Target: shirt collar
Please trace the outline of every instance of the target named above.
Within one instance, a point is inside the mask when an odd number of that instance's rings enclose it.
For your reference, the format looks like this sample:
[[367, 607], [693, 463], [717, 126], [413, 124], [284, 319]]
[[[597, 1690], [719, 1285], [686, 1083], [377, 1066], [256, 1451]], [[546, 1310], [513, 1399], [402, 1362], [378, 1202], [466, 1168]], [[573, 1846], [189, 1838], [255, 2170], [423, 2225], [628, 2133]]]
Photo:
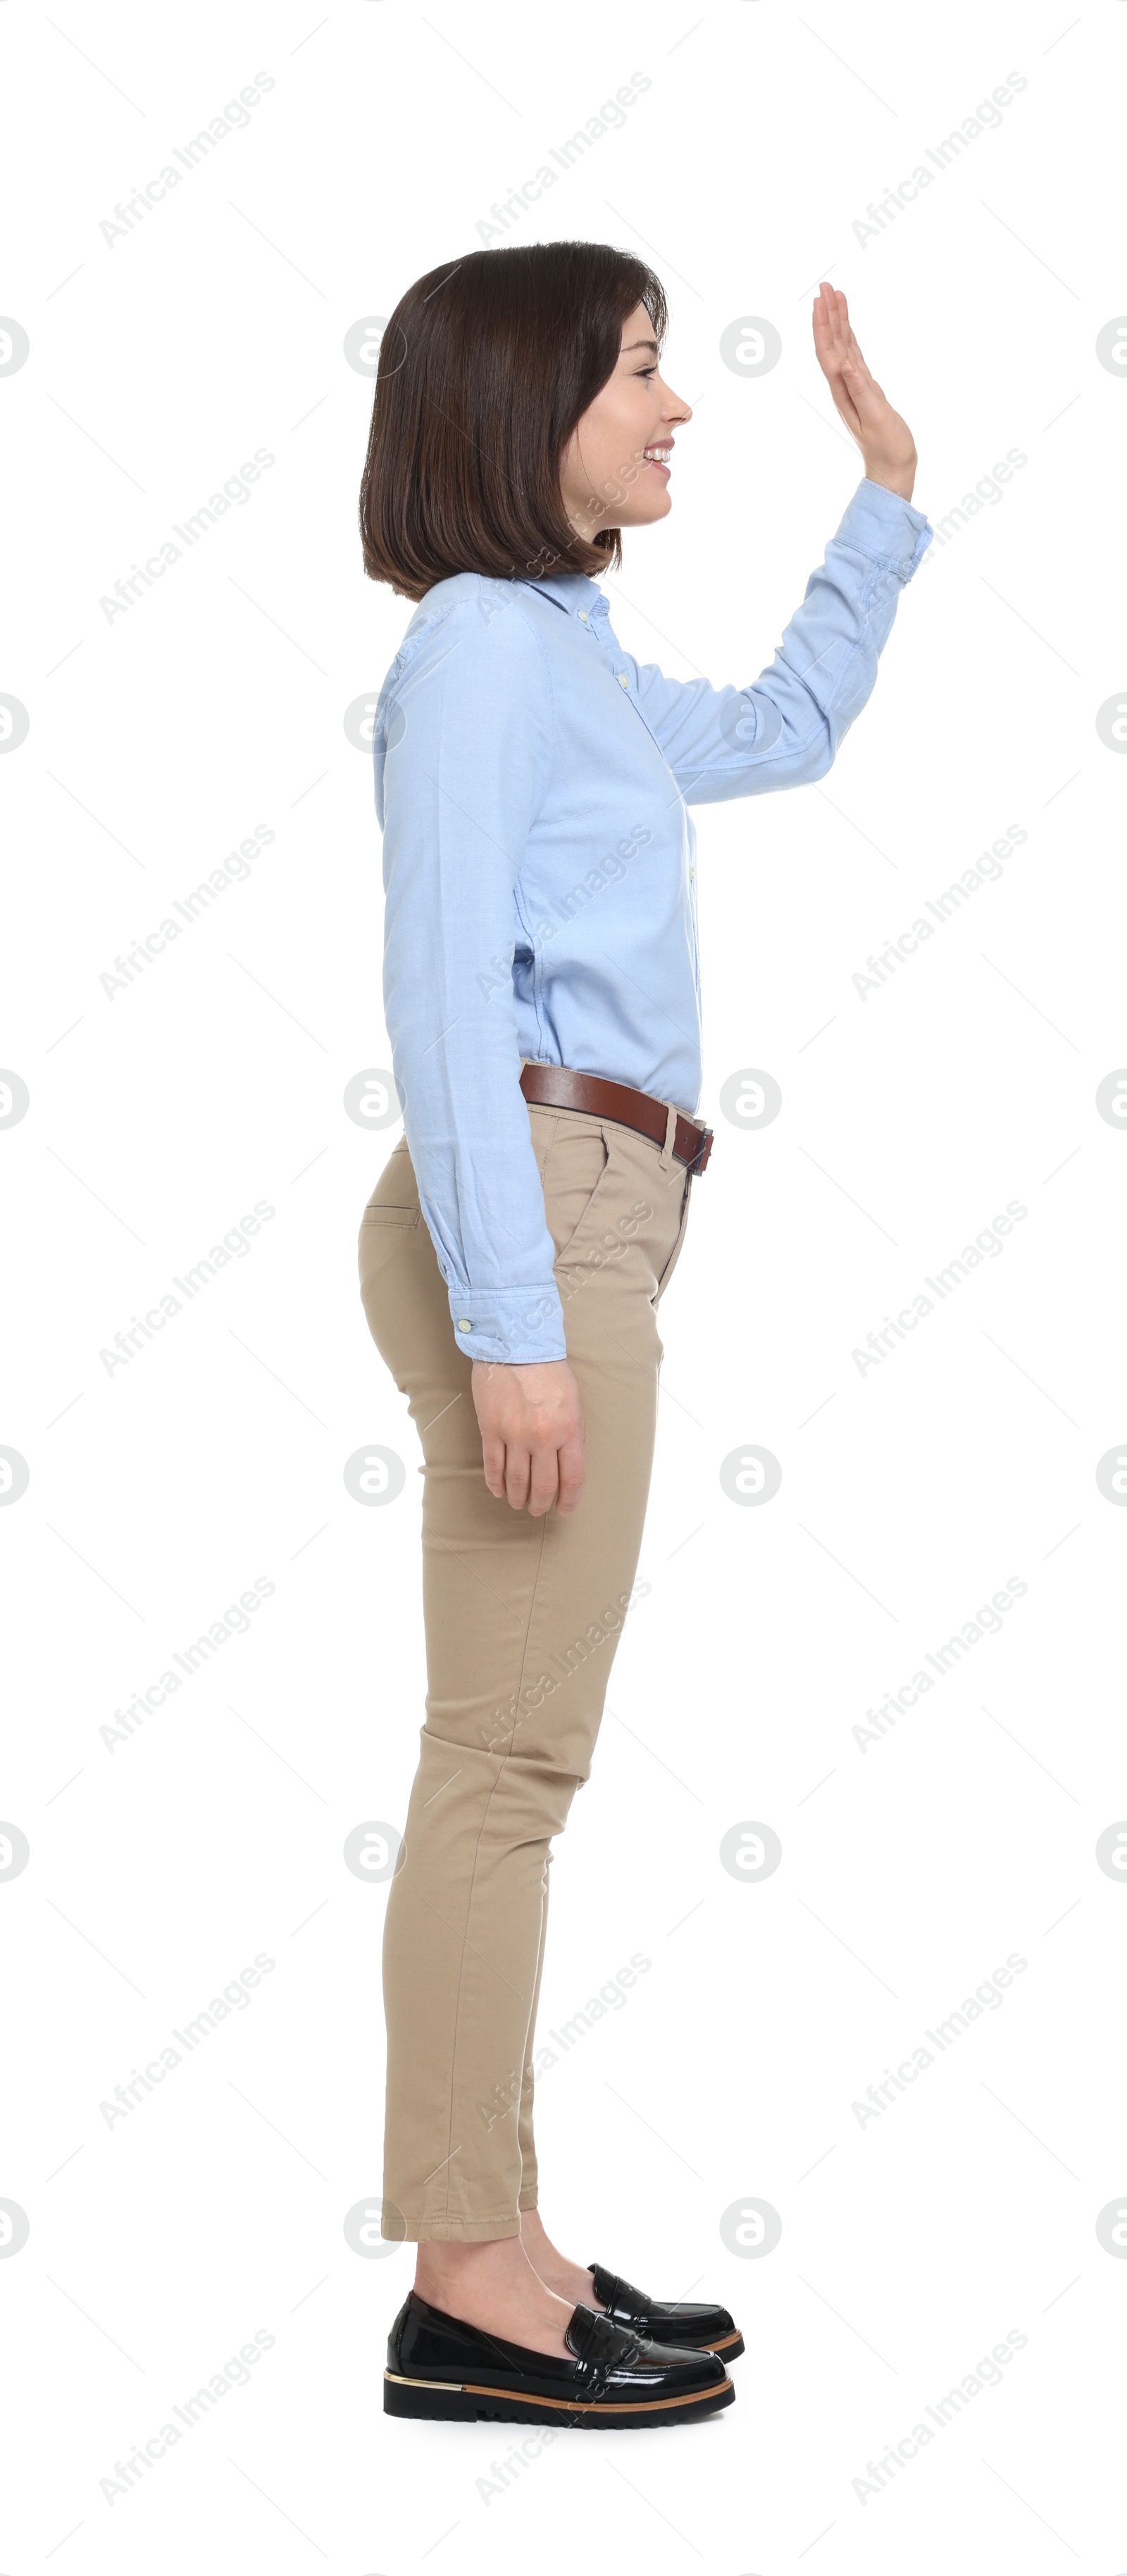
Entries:
[[603, 592], [586, 575], [570, 571], [557, 571], [539, 578], [533, 577], [522, 578], [522, 585], [547, 596], [557, 605], [573, 616], [583, 612], [586, 618], [609, 605]]

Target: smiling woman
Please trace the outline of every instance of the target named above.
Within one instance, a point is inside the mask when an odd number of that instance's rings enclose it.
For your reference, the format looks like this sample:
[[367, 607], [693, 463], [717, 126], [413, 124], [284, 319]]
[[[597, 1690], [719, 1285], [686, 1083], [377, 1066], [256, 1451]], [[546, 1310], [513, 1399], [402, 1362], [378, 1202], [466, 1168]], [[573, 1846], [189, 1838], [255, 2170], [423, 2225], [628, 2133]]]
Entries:
[[623, 649], [595, 577], [619, 563], [623, 533], [669, 516], [675, 441], [692, 414], [661, 372], [667, 308], [659, 280], [635, 257], [603, 245], [559, 243], [476, 253], [432, 271], [407, 291], [383, 334], [360, 507], [366, 570], [419, 604], [377, 702], [373, 733], [377, 809], [384, 833], [386, 1019], [404, 1127], [360, 1226], [361, 1291], [372, 1335], [409, 1406], [424, 1448], [423, 1546], [428, 1692], [420, 1761], [386, 1918], [387, 2114], [382, 2234], [419, 2241], [416, 2286], [391, 2330], [384, 2410], [435, 2419], [671, 2426], [730, 2405], [741, 2334], [725, 2308], [660, 2300], [557, 2250], [540, 2219], [532, 2107], [551, 1845], [589, 1773], [622, 1620], [634, 1590], [653, 1451], [661, 1348], [656, 1312], [677, 1264], [712, 1136], [696, 1115], [701, 1079], [696, 843], [689, 807], [818, 780], [871, 691], [900, 594], [929, 538], [910, 501], [916, 450], [856, 348], [844, 298], [827, 284], [813, 306], [815, 351], [867, 470], [769, 668], [743, 688], [673, 680]]
[[[580, 530], [570, 523], [560, 486], [560, 455], [620, 365], [625, 324], [636, 314], [652, 361], [668, 324], [664, 289], [640, 260], [602, 246], [564, 243], [478, 254], [445, 264], [419, 279], [400, 301], [383, 334], [360, 506], [365, 570], [415, 601], [445, 577], [469, 571], [502, 578], [547, 572], [558, 562], [581, 574], [604, 571], [622, 560], [618, 529], [606, 527], [606, 501]], [[640, 465], [640, 440], [611, 439], [616, 465]], [[662, 426], [650, 403], [638, 406], [641, 440]], [[643, 369], [646, 352], [630, 361]]]
[[622, 527], [645, 525], [665, 516], [671, 507], [669, 492], [674, 426], [687, 425], [692, 416], [689, 407], [662, 382], [659, 366], [659, 343], [646, 305], [641, 300], [624, 322], [618, 359], [613, 370], [566, 443], [560, 463], [560, 487], [572, 529], [592, 540], [611, 517]]

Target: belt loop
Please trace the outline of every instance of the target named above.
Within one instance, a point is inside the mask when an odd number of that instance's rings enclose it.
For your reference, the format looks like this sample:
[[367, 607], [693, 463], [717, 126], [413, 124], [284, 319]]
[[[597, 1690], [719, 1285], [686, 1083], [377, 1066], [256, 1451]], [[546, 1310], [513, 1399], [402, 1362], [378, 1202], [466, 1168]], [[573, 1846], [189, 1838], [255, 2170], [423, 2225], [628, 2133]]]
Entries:
[[678, 1114], [675, 1105], [667, 1105], [667, 1121], [665, 1138], [661, 1153], [659, 1167], [664, 1171], [671, 1169]]

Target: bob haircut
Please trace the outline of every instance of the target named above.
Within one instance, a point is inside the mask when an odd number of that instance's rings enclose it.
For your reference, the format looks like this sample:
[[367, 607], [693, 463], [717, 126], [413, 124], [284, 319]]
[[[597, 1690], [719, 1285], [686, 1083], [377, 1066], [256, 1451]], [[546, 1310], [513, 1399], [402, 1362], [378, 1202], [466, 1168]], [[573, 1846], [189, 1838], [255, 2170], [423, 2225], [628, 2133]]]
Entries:
[[559, 481], [562, 453], [579, 420], [616, 368], [623, 324], [639, 304], [646, 308], [659, 347], [668, 324], [664, 292], [654, 273], [636, 257], [607, 246], [567, 242], [480, 251], [438, 267], [411, 285], [384, 329], [359, 503], [365, 572], [416, 603], [435, 583], [468, 570], [492, 577], [538, 577], [558, 567], [596, 574], [621, 562], [621, 531], [609, 525], [588, 541], [575, 535], [564, 510]]

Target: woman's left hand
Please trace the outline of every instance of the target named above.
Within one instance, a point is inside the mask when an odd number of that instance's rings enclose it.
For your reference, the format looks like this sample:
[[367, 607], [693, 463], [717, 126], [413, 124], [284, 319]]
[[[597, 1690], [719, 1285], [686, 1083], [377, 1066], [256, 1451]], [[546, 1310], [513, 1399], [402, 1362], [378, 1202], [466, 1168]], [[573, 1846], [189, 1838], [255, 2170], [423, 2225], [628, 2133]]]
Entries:
[[895, 412], [868, 370], [851, 327], [845, 294], [823, 280], [811, 314], [816, 355], [827, 379], [837, 412], [862, 450], [866, 477], [911, 500], [918, 454], [911, 433], [901, 416]]

